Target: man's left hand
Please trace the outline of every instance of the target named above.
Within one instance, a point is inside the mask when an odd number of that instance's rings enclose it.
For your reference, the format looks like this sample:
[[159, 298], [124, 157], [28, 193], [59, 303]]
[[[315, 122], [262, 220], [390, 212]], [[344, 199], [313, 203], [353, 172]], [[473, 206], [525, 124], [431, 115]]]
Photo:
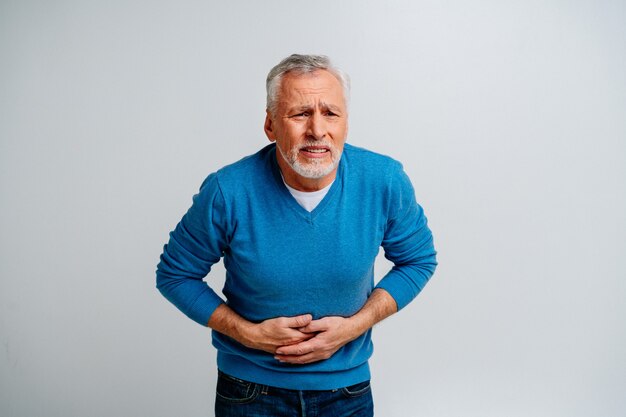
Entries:
[[274, 357], [281, 362], [295, 364], [303, 364], [315, 362], [330, 358], [336, 351], [349, 342], [357, 338], [377, 323], [397, 311], [397, 306], [395, 301], [385, 289], [375, 289], [372, 293], [363, 307], [353, 316], [346, 318], [338, 316], [330, 316], [311, 321], [308, 325], [296, 329], [303, 333], [316, 334], [312, 338], [298, 343], [277, 348]]

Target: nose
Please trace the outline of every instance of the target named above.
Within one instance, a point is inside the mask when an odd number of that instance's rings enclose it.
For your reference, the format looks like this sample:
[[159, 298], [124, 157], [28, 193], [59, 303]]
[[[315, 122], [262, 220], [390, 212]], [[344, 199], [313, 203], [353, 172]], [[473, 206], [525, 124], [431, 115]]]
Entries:
[[325, 138], [327, 131], [326, 126], [326, 122], [321, 114], [315, 111], [308, 120], [307, 134], [311, 139], [320, 140]]

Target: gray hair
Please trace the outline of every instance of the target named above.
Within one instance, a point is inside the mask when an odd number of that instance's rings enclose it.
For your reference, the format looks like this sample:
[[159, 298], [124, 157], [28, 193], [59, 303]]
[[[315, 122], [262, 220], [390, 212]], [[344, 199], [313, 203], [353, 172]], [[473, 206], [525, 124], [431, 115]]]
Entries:
[[349, 100], [350, 88], [350, 81], [349, 76], [338, 68], [332, 65], [329, 58], [323, 55], [305, 55], [293, 54], [283, 60], [269, 71], [266, 81], [267, 103], [267, 110], [273, 113], [276, 111], [278, 96], [281, 84], [281, 80], [286, 73], [291, 72], [298, 74], [308, 74], [318, 70], [327, 70], [337, 78], [342, 87], [345, 101], [347, 106]]

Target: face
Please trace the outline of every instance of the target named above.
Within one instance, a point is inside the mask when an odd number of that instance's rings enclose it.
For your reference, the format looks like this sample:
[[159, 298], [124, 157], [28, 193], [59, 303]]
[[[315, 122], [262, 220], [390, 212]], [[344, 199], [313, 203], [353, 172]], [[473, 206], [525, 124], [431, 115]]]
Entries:
[[342, 87], [338, 79], [326, 70], [319, 70], [312, 73], [299, 75], [288, 73], [282, 78], [275, 114], [267, 113], [265, 124], [265, 133], [271, 141], [275, 141], [278, 149], [277, 160], [286, 182], [294, 188], [306, 191], [320, 189], [331, 183], [334, 179], [348, 131], [347, 110]]

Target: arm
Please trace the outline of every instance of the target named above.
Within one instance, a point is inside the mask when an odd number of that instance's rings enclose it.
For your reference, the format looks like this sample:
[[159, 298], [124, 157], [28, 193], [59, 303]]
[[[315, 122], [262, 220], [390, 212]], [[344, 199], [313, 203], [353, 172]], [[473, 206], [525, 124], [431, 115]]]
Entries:
[[384, 249], [385, 257], [395, 265], [380, 281], [375, 287], [385, 289], [395, 299], [399, 310], [405, 307], [420, 293], [435, 271], [437, 264], [432, 234], [422, 208], [416, 201], [413, 187], [407, 175], [399, 166], [391, 188], [391, 196], [389, 200], [389, 213], [384, 237], [381, 245]]
[[307, 326], [300, 328], [301, 332], [313, 335], [311, 339], [294, 345], [279, 347], [274, 358], [282, 362], [297, 364], [302, 364], [314, 362], [330, 358], [337, 350], [349, 342], [357, 338], [379, 322], [396, 312], [397, 308], [395, 300], [384, 289], [375, 289], [372, 293], [363, 307], [354, 315], [347, 318], [336, 316], [331, 316], [310, 322]]
[[205, 325], [213, 312], [224, 301], [203, 280], [213, 265], [219, 261], [228, 243], [229, 224], [225, 208], [225, 203], [215, 174], [211, 174], [203, 183], [198, 194], [193, 197], [193, 204], [170, 235], [169, 241], [164, 247], [156, 273], [157, 288], [164, 296], [186, 315], [201, 325]]

